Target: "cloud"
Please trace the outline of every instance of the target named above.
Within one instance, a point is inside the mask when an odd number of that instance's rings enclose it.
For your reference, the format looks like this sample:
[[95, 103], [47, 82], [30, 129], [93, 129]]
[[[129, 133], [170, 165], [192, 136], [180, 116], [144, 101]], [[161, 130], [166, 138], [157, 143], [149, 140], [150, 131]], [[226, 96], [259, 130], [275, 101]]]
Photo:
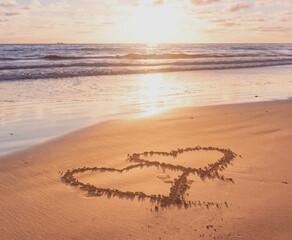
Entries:
[[103, 22], [102, 25], [112, 25], [116, 23], [113, 22]]
[[253, 31], [269, 32], [276, 32], [291, 31], [291, 28], [284, 27], [280, 26], [262, 26], [264, 27], [254, 28], [249, 29]]
[[20, 13], [12, 12], [8, 13], [2, 13], [2, 15], [7, 16], [16, 16], [20, 15]]
[[[267, 19], [264, 18], [266, 17], [260, 14], [252, 14], [250, 15], [246, 14], [242, 16], [236, 16], [236, 19], [241, 22], [265, 22]], [[270, 19], [271, 19], [270, 15], [269, 18]]]
[[18, 7], [17, 9], [20, 10], [28, 11], [33, 10], [41, 10], [42, 8], [42, 6], [39, 0], [32, 0], [30, 5], [23, 5]]
[[289, 11], [286, 11], [282, 14], [288, 15], [292, 15], [292, 10], [287, 10]]
[[259, 6], [266, 6], [275, 5], [275, 1], [273, 0], [260, 0], [255, 3], [255, 4]]
[[32, 26], [32, 28], [41, 29], [53, 29], [53, 27], [49, 26]]
[[81, 25], [85, 24], [85, 22], [81, 21], [77, 21], [75, 22], [74, 23], [74, 24]]
[[1, 1], [0, 4], [1, 7], [12, 7], [17, 5], [17, 4], [14, 0], [11, 0], [7, 1]]
[[127, 5], [134, 6], [138, 6], [141, 1], [142, 0], [117, 0], [118, 5], [123, 5], [123, 6]]
[[226, 19], [213, 19], [215, 20], [210, 20], [210, 22], [217, 23], [221, 23], [226, 21]]
[[85, 34], [91, 34], [93, 32], [91, 31], [76, 31], [76, 33]]
[[191, 0], [191, 2], [195, 5], [206, 5], [221, 1], [223, 0]]
[[221, 26], [228, 27], [236, 26], [240, 26], [242, 24], [231, 22], [228, 22], [224, 23], [220, 23]]
[[287, 18], [283, 18], [279, 20], [282, 22], [292, 22], [292, 18], [291, 17], [289, 18], [288, 16]]
[[214, 19], [209, 21], [209, 22], [214, 23], [216, 23], [221, 26], [227, 27], [238, 26], [242, 24], [237, 23], [232, 19], [227, 19], [229, 20], [225, 19], [221, 18], [222, 19]]
[[281, 6], [286, 5], [290, 5], [292, 4], [292, 0], [284, 0], [280, 2], [279, 0], [260, 0], [256, 2], [255, 5], [262, 6], [266, 6], [281, 5]]
[[250, 8], [252, 5], [253, 4], [246, 3], [240, 2], [242, 3], [237, 3], [231, 6], [228, 10], [228, 12], [236, 12], [246, 8]]
[[24, 6], [22, 7], [17, 8], [20, 10], [30, 10], [35, 9], [33, 7], [29, 6]]
[[164, 0], [156, 0], [153, 2], [153, 6], [160, 6], [164, 4]]
[[41, 4], [39, 0], [32, 0], [32, 6], [39, 7], [41, 7]]
[[212, 14], [216, 13], [213, 11], [207, 10], [203, 10], [198, 12], [200, 14]]

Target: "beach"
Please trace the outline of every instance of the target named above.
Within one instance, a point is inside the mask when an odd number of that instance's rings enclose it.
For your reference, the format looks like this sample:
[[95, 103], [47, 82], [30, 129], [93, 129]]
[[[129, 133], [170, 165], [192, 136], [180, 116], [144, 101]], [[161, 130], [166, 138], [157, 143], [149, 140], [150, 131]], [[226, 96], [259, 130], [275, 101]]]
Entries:
[[279, 100], [274, 101], [169, 109], [161, 113], [139, 118], [130, 118], [103, 122], [49, 141], [30, 148], [2, 156], [0, 170], [0, 239], [246, 239], [290, 239], [292, 232], [291, 181], [292, 100]]
[[0, 0], [0, 240], [199, 240], [292, 240], [292, 234], [292, 147], [292, 0], [259, 0], [255, 1], [229, 0], [116, 0], [112, 1]]

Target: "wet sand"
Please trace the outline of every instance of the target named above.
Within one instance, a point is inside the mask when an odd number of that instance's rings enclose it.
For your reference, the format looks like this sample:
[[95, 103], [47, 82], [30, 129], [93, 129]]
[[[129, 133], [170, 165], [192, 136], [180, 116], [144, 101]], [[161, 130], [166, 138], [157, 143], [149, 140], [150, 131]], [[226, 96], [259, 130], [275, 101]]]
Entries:
[[291, 148], [292, 136], [292, 100], [270, 102], [176, 109], [146, 118], [110, 121], [87, 128], [24, 151], [4, 156], [0, 160], [0, 239], [289, 239], [292, 234]]

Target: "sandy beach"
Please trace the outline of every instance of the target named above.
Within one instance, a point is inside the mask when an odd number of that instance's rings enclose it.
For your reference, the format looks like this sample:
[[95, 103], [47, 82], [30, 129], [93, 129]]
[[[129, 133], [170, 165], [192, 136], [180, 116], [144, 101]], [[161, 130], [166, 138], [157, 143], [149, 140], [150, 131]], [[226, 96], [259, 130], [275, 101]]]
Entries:
[[113, 1], [0, 0], [0, 240], [258, 240], [292, 240], [292, 66], [292, 0], [225, 1], [221, 0], [117, 0]]
[[176, 109], [166, 111], [160, 114], [145, 118], [108, 121], [59, 138], [29, 149], [1, 157], [0, 171], [0, 239], [246, 239], [290, 239], [292, 234], [291, 178], [292, 100]]

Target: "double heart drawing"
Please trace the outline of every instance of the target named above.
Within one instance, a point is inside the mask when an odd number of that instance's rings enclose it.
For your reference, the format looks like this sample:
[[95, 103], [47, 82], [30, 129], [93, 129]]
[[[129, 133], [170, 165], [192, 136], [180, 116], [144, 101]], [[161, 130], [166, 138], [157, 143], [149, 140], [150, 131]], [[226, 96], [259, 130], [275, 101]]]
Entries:
[[[186, 208], [194, 204], [196, 205], [197, 202], [185, 200], [185, 193], [190, 187], [189, 181], [187, 181], [187, 177], [191, 174], [197, 175], [199, 177], [203, 180], [207, 178], [212, 179], [216, 178], [223, 181], [234, 183], [233, 179], [224, 177], [224, 175], [218, 173], [224, 171], [238, 155], [229, 149], [222, 149], [214, 147], [207, 147], [195, 146], [197, 147], [173, 150], [169, 152], [155, 152], [153, 151], [141, 153], [135, 153], [128, 156], [127, 160], [135, 164], [122, 169], [109, 168], [87, 167], [69, 170], [62, 176], [62, 180], [67, 184], [77, 187], [81, 190], [87, 192], [90, 197], [106, 195], [109, 197], [115, 197], [131, 199], [132, 200], [136, 198], [142, 200], [147, 198], [151, 201], [157, 203], [163, 208], [171, 205], [175, 205], [179, 207], [183, 206]], [[88, 183], [81, 183], [74, 175], [79, 173], [90, 172], [114, 172], [121, 173], [137, 168], [147, 168], [155, 166], [159, 168], [182, 172], [182, 174], [175, 180], [170, 188], [170, 192], [168, 196], [150, 194], [152, 195], [147, 194], [142, 191], [137, 192], [125, 191], [121, 191], [117, 189], [104, 188], [98, 187]], [[213, 163], [211, 163], [202, 168], [195, 168], [154, 161], [146, 160], [147, 156], [152, 156], [156, 155], [169, 156], [176, 158], [179, 154], [183, 154], [185, 152], [194, 152], [197, 151], [217, 151], [223, 154], [223, 157]], [[219, 203], [208, 202], [203, 204], [209, 208], [209, 205], [215, 205], [219, 208]], [[202, 204], [199, 200], [197, 204], [201, 205]], [[158, 209], [157, 205], [154, 209]], [[225, 204], [227, 206], [226, 201]]]

